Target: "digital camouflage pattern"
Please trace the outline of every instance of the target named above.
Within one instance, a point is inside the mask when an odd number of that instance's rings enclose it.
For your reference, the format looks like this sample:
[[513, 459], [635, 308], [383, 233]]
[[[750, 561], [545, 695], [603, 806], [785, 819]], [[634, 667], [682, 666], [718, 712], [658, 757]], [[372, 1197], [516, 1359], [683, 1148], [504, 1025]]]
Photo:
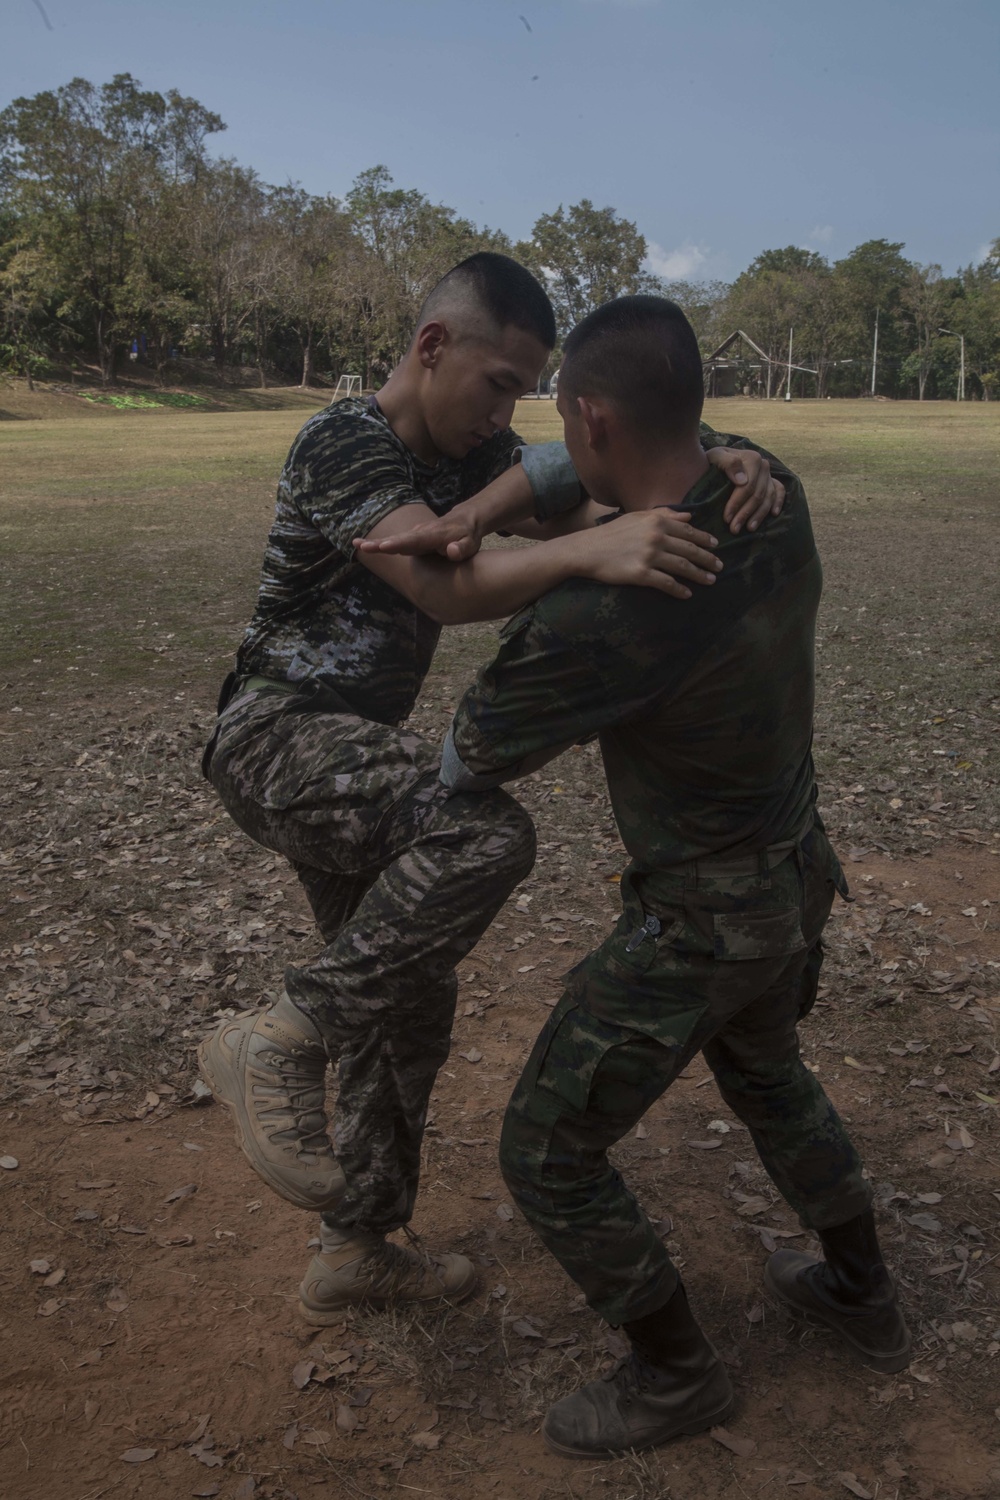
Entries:
[[706, 855], [735, 857], [792, 837], [807, 823], [815, 791], [811, 747], [814, 684], [814, 623], [821, 590], [821, 571], [802, 485], [772, 457], [772, 468], [789, 490], [785, 510], [758, 534], [731, 535], [721, 516], [731, 486], [720, 472], [711, 468], [684, 500], [694, 525], [717, 536], [723, 569], [714, 583], [682, 601], [651, 589], [610, 586], [584, 579], [571, 579], [516, 615], [501, 631], [501, 649], [461, 702], [452, 727], [451, 744], [466, 772], [490, 781], [507, 780], [575, 743], [598, 735], [615, 815], [641, 894], [654, 895], [663, 869]]
[[394, 434], [373, 398], [351, 398], [331, 405], [306, 422], [293, 444], [279, 480], [275, 515], [265, 551], [256, 608], [237, 657], [240, 672], [296, 682], [312, 677], [339, 690], [359, 713], [384, 724], [398, 724], [409, 714], [430, 664], [440, 631], [436, 623], [358, 561], [352, 543], [401, 506], [420, 502], [439, 514], [479, 492], [509, 467], [521, 440], [509, 429], [499, 432], [460, 461], [442, 458], [434, 468], [421, 462]]
[[607, 1160], [607, 1149], [627, 1134], [699, 1050], [703, 1051], [727, 1103], [749, 1128], [767, 1171], [806, 1225], [815, 1229], [846, 1222], [871, 1201], [859, 1157], [819, 1084], [800, 1059], [795, 1026], [814, 1001], [822, 954], [821, 934], [843, 874], [814, 812], [815, 790], [811, 752], [814, 624], [822, 577], [800, 482], [771, 459], [789, 492], [785, 511], [755, 535], [731, 536], [721, 518], [729, 487], [723, 476], [709, 472], [684, 499], [694, 525], [718, 535], [724, 568], [715, 585], [682, 602], [656, 592], [571, 580], [510, 621], [498, 654], [458, 707], [441, 773], [455, 787], [488, 786], [539, 764], [570, 744], [598, 734], [618, 826], [632, 860], [622, 880], [623, 913], [613, 934], [567, 977], [567, 990], [544, 1029], [512, 1098], [503, 1129], [501, 1159], [507, 1184], [528, 1219], [598, 1312], [618, 1325], [664, 1306], [677, 1284], [676, 1270], [640, 1205]]
[[421, 1138], [434, 1079], [448, 1052], [457, 988], [454, 971], [533, 863], [535, 842], [531, 819], [507, 793], [450, 796], [437, 778], [437, 757], [418, 736], [345, 714], [318, 712], [308, 697], [266, 689], [239, 692], [224, 712], [210, 768], [211, 778], [232, 818], [253, 840], [288, 857], [306, 891], [326, 945], [313, 959], [287, 967], [284, 981], [291, 1001], [314, 1020], [340, 1073], [335, 1127], [336, 1151], [348, 1180], [347, 1194], [327, 1220], [334, 1226], [384, 1234], [409, 1221], [417, 1189]]
[[673, 899], [658, 904], [658, 935], [647, 927], [651, 916], [627, 876], [623, 880], [624, 912], [610, 937], [567, 977], [567, 990], [543, 1029], [510, 1101], [501, 1136], [501, 1166], [511, 1193], [529, 1222], [599, 1314], [615, 1325], [642, 1317], [667, 1303], [677, 1284], [676, 1267], [642, 1207], [607, 1158], [608, 1149], [626, 1136], [700, 1050], [714, 1074], [723, 1100], [748, 1128], [765, 1169], [805, 1226], [817, 1230], [846, 1222], [871, 1204], [860, 1158], [817, 1079], [801, 1060], [795, 1026], [813, 1005], [822, 959], [821, 932], [842, 874], [818, 824], [795, 853], [770, 869], [769, 876], [667, 876]]

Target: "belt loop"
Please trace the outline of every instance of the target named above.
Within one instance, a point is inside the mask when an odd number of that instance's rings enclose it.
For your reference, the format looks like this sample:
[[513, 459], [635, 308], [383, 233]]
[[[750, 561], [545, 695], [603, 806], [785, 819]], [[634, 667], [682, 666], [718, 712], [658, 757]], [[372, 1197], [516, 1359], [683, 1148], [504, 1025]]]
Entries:
[[758, 853], [758, 871], [759, 879], [763, 889], [771, 889], [771, 876], [768, 852], [767, 848], [761, 848]]

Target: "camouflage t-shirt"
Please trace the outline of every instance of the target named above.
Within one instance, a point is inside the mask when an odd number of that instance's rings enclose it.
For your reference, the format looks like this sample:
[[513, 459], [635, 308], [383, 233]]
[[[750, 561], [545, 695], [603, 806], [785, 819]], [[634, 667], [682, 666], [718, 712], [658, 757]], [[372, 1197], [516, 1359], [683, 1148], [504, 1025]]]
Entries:
[[811, 750], [814, 686], [814, 622], [821, 590], [821, 571], [804, 494], [800, 482], [772, 457], [772, 470], [788, 488], [787, 507], [756, 534], [731, 535], [721, 516], [731, 486], [714, 468], [689, 491], [681, 508], [693, 511], [692, 524], [718, 535], [724, 569], [713, 586], [696, 588], [690, 600], [678, 600], [653, 589], [609, 586], [583, 579], [570, 580], [515, 616], [504, 628], [500, 651], [462, 700], [444, 750], [442, 779], [454, 787], [481, 787], [514, 778], [575, 743], [598, 735], [618, 829], [645, 886], [655, 891], [657, 872], [694, 858], [723, 853], [735, 858], [796, 835], [807, 821], [815, 790]]
[[442, 458], [434, 468], [421, 462], [396, 436], [374, 399], [346, 399], [316, 414], [302, 428], [291, 449], [279, 481], [275, 515], [264, 556], [257, 605], [237, 655], [239, 671], [296, 682], [313, 678], [339, 691], [360, 714], [386, 724], [400, 723], [410, 712], [432, 658], [441, 627], [358, 561], [352, 543], [402, 505], [422, 503], [440, 515], [479, 492], [508, 468], [521, 441], [511, 429], [498, 432], [460, 461]]

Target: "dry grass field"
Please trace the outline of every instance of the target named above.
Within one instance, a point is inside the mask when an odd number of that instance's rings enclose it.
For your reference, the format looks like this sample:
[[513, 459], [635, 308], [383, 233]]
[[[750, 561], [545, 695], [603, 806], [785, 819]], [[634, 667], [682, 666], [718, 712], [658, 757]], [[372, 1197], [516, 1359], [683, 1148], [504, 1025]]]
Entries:
[[[294, 1295], [314, 1223], [258, 1188], [218, 1110], [193, 1093], [192, 1046], [218, 1015], [275, 993], [286, 957], [314, 945], [308, 909], [287, 869], [231, 826], [197, 773], [220, 679], [250, 609], [279, 466], [312, 398], [289, 392], [248, 394], [240, 409], [113, 413], [70, 396], [0, 390], [0, 773], [5, 901], [0, 912], [0, 1155], [18, 1163], [0, 1172], [0, 1472], [10, 1500], [370, 1497], [739, 1500], [739, 1496], [985, 1498], [1000, 1493], [1000, 1051], [1000, 794], [997, 769], [1000, 408], [977, 405], [715, 401], [707, 420], [761, 441], [803, 474], [825, 565], [816, 750], [823, 808], [858, 899], [832, 922], [828, 972], [803, 1045], [861, 1144], [877, 1191], [882, 1231], [917, 1340], [912, 1370], [881, 1378], [855, 1365], [827, 1335], [795, 1326], [766, 1301], [759, 1276], [769, 1245], [806, 1243], [699, 1064], [651, 1112], [617, 1157], [667, 1235], [701, 1316], [730, 1366], [741, 1404], [730, 1430], [755, 1445], [741, 1456], [706, 1434], [637, 1460], [575, 1466], [546, 1455], [536, 1429], [548, 1401], [608, 1362], [614, 1343], [509, 1208], [494, 1156], [503, 1104], [563, 973], [613, 918], [622, 857], [595, 756], [575, 750], [521, 787], [540, 832], [537, 868], [463, 967], [456, 1045], [435, 1096], [417, 1226], [430, 1243], [454, 1243], [478, 1260], [482, 1291], [464, 1309], [414, 1318], [356, 1317], [318, 1335], [295, 1322]], [[493, 627], [447, 631], [413, 721], [433, 741], [496, 634]], [[516, 424], [530, 441], [558, 435], [553, 403], [522, 402]], [[690, 1149], [716, 1121], [717, 1150]]]

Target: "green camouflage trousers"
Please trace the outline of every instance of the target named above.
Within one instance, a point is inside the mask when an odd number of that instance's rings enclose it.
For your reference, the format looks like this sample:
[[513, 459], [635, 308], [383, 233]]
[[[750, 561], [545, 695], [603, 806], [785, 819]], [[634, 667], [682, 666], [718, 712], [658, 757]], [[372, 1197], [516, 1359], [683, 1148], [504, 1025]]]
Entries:
[[328, 1219], [335, 1226], [387, 1233], [410, 1220], [417, 1191], [421, 1142], [431, 1088], [449, 1049], [457, 990], [454, 966], [470, 951], [534, 861], [535, 839], [532, 821], [516, 801], [502, 790], [449, 796], [438, 780], [436, 755], [417, 735], [347, 714], [310, 711], [306, 700], [266, 690], [236, 696], [223, 713], [209, 775], [234, 821], [255, 841], [288, 857], [304, 887], [326, 945], [312, 960], [287, 967], [284, 981], [290, 999], [314, 1020], [338, 1069], [339, 1093], [335, 1124], [336, 1149], [348, 1183], [347, 1194]]
[[675, 879], [676, 897], [650, 913], [633, 875], [622, 878], [624, 912], [610, 937], [567, 976], [567, 990], [539, 1037], [508, 1106], [502, 1134], [501, 1164], [508, 1187], [531, 1225], [600, 1315], [616, 1326], [656, 1310], [667, 1302], [677, 1285], [677, 1272], [642, 1207], [607, 1158], [607, 1150], [626, 1135], [701, 1050], [725, 1101], [746, 1126], [769, 1176], [805, 1226], [817, 1230], [847, 1222], [872, 1200], [860, 1158], [818, 1081], [800, 1060], [796, 1026], [814, 1003], [822, 958], [821, 933], [831, 909], [835, 885], [846, 891], [838, 861], [819, 826], [797, 851], [765, 874], [713, 878], [710, 872]]

